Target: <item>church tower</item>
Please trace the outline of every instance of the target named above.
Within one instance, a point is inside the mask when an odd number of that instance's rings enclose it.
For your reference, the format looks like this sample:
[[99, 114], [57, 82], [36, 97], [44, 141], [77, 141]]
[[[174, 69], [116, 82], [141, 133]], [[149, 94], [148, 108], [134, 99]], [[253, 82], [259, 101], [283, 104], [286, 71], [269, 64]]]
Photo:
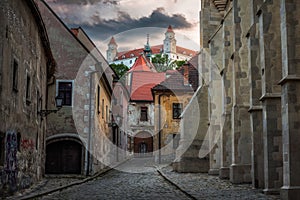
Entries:
[[109, 63], [113, 62], [117, 55], [117, 47], [118, 47], [116, 42], [114, 38], [115, 37], [112, 37], [108, 45], [107, 55], [107, 59], [108, 63]]
[[144, 53], [147, 58], [151, 59], [152, 52], [151, 47], [149, 43], [149, 34], [147, 34], [147, 43], [148, 44], [144, 45]]
[[164, 50], [163, 53], [168, 55], [170, 59], [176, 59], [176, 43], [175, 34], [173, 30], [171, 25], [169, 25], [169, 26], [166, 32], [165, 31], [164, 47], [163, 46]]

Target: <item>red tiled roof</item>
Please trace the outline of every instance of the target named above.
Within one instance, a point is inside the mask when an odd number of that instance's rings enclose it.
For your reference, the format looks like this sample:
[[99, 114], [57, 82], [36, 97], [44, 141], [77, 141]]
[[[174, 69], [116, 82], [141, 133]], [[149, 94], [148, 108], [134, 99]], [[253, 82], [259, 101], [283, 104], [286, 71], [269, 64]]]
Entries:
[[197, 51], [192, 50], [178, 46], [176, 48], [176, 53], [177, 53], [193, 57], [194, 56], [197, 54]]
[[[128, 58], [137, 57], [143, 53], [144, 52], [144, 48], [140, 48], [138, 49], [131, 50], [127, 51], [119, 52], [118, 51], [117, 58], [121, 60], [121, 59]], [[163, 45], [155, 45], [157, 46], [152, 46], [151, 48], [152, 54], [157, 54], [162, 53], [163, 47]]]
[[134, 64], [128, 72], [137, 71], [151, 71], [156, 72], [155, 68], [151, 62], [142, 54], [136, 59], [136, 60]]
[[[118, 51], [117, 58], [119, 60], [121, 60], [127, 58], [137, 57], [143, 53], [144, 52], [144, 48], [141, 48], [137, 49], [127, 51], [119, 52]], [[191, 56], [191, 57], [196, 55], [197, 53], [197, 51], [192, 50], [178, 46], [176, 48], [176, 52], [183, 55]], [[159, 54], [163, 52], [163, 46], [162, 44], [160, 45], [152, 46], [151, 48], [152, 54]]]
[[151, 88], [163, 81], [165, 78], [165, 73], [150, 72], [146, 72], [136, 71], [137, 72], [132, 72], [132, 76], [131, 93], [131, 98], [129, 98], [133, 101], [153, 101], [153, 97], [151, 92]]
[[110, 40], [109, 44], [112, 44], [117, 45], [116, 41], [115, 40], [113, 36]]
[[169, 25], [167, 31], [168, 32], [174, 32], [171, 25]]
[[186, 69], [188, 70], [188, 81], [189, 85], [185, 85], [184, 82], [184, 69], [185, 65], [184, 65], [179, 69], [176, 71], [169, 74], [170, 76], [165, 80], [154, 87], [153, 88], [152, 90], [167, 90], [176, 91], [178, 90], [190, 92], [192, 91], [196, 91], [196, 90], [198, 86], [198, 72], [196, 68], [193, 65], [189, 64]]

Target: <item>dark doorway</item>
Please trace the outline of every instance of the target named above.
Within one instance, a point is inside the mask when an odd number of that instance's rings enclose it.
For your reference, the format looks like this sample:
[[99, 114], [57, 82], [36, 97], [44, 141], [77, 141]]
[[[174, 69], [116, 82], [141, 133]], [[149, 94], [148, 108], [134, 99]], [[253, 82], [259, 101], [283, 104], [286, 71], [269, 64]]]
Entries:
[[150, 155], [152, 154], [148, 154], [153, 152], [153, 139], [152, 135], [146, 132], [140, 132], [142, 133], [138, 133], [134, 138], [134, 153], [140, 156], [143, 156]]
[[63, 140], [65, 141], [60, 141], [48, 144], [46, 148], [46, 173], [49, 174], [80, 174], [81, 172], [82, 149], [82, 145], [74, 141], [68, 140]]

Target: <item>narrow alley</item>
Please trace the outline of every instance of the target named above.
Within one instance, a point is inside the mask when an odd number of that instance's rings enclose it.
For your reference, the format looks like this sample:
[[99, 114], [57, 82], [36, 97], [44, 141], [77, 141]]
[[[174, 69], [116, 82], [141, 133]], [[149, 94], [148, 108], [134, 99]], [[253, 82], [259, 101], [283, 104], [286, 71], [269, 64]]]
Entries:
[[[212, 176], [202, 173], [177, 173], [173, 172], [171, 167], [166, 165], [159, 165], [158, 167], [153, 158], [134, 158], [124, 163], [115, 169], [113, 169], [103, 175], [98, 177], [91, 181], [40, 197], [36, 198], [32, 196], [29, 198], [40, 199], [106, 199], [279, 199], [279, 196], [267, 196], [261, 193], [260, 190], [252, 189], [250, 185], [246, 184], [240, 185], [234, 185], [229, 182], [229, 180], [221, 180], [216, 176]], [[48, 188], [44, 187], [34, 192], [39, 193]], [[64, 178], [59, 181], [66, 183], [67, 178]], [[53, 181], [58, 182], [58, 179], [53, 179]], [[52, 181], [50, 178], [49, 183]], [[70, 181], [74, 181], [72, 178]]]

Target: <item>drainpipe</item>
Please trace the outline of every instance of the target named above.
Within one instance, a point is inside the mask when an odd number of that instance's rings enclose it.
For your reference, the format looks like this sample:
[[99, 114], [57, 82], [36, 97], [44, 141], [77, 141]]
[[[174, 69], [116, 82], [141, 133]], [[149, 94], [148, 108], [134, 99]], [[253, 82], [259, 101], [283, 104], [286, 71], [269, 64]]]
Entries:
[[159, 137], [158, 140], [159, 156], [159, 164], [161, 164], [161, 97], [165, 94], [160, 94], [158, 97], [159, 112], [158, 115], [159, 115], [158, 118], [158, 131], [159, 129], [158, 136]]
[[90, 163], [90, 161], [91, 155], [90, 157], [91, 144], [92, 126], [92, 83], [93, 85], [92, 75], [98, 72], [99, 71], [93, 71], [89, 73], [90, 77], [89, 75], [90, 80], [89, 87], [89, 116], [88, 129], [89, 127], [88, 136], [88, 142], [87, 157], [87, 161], [86, 176], [90, 175], [90, 169], [92, 169], [92, 167]]

